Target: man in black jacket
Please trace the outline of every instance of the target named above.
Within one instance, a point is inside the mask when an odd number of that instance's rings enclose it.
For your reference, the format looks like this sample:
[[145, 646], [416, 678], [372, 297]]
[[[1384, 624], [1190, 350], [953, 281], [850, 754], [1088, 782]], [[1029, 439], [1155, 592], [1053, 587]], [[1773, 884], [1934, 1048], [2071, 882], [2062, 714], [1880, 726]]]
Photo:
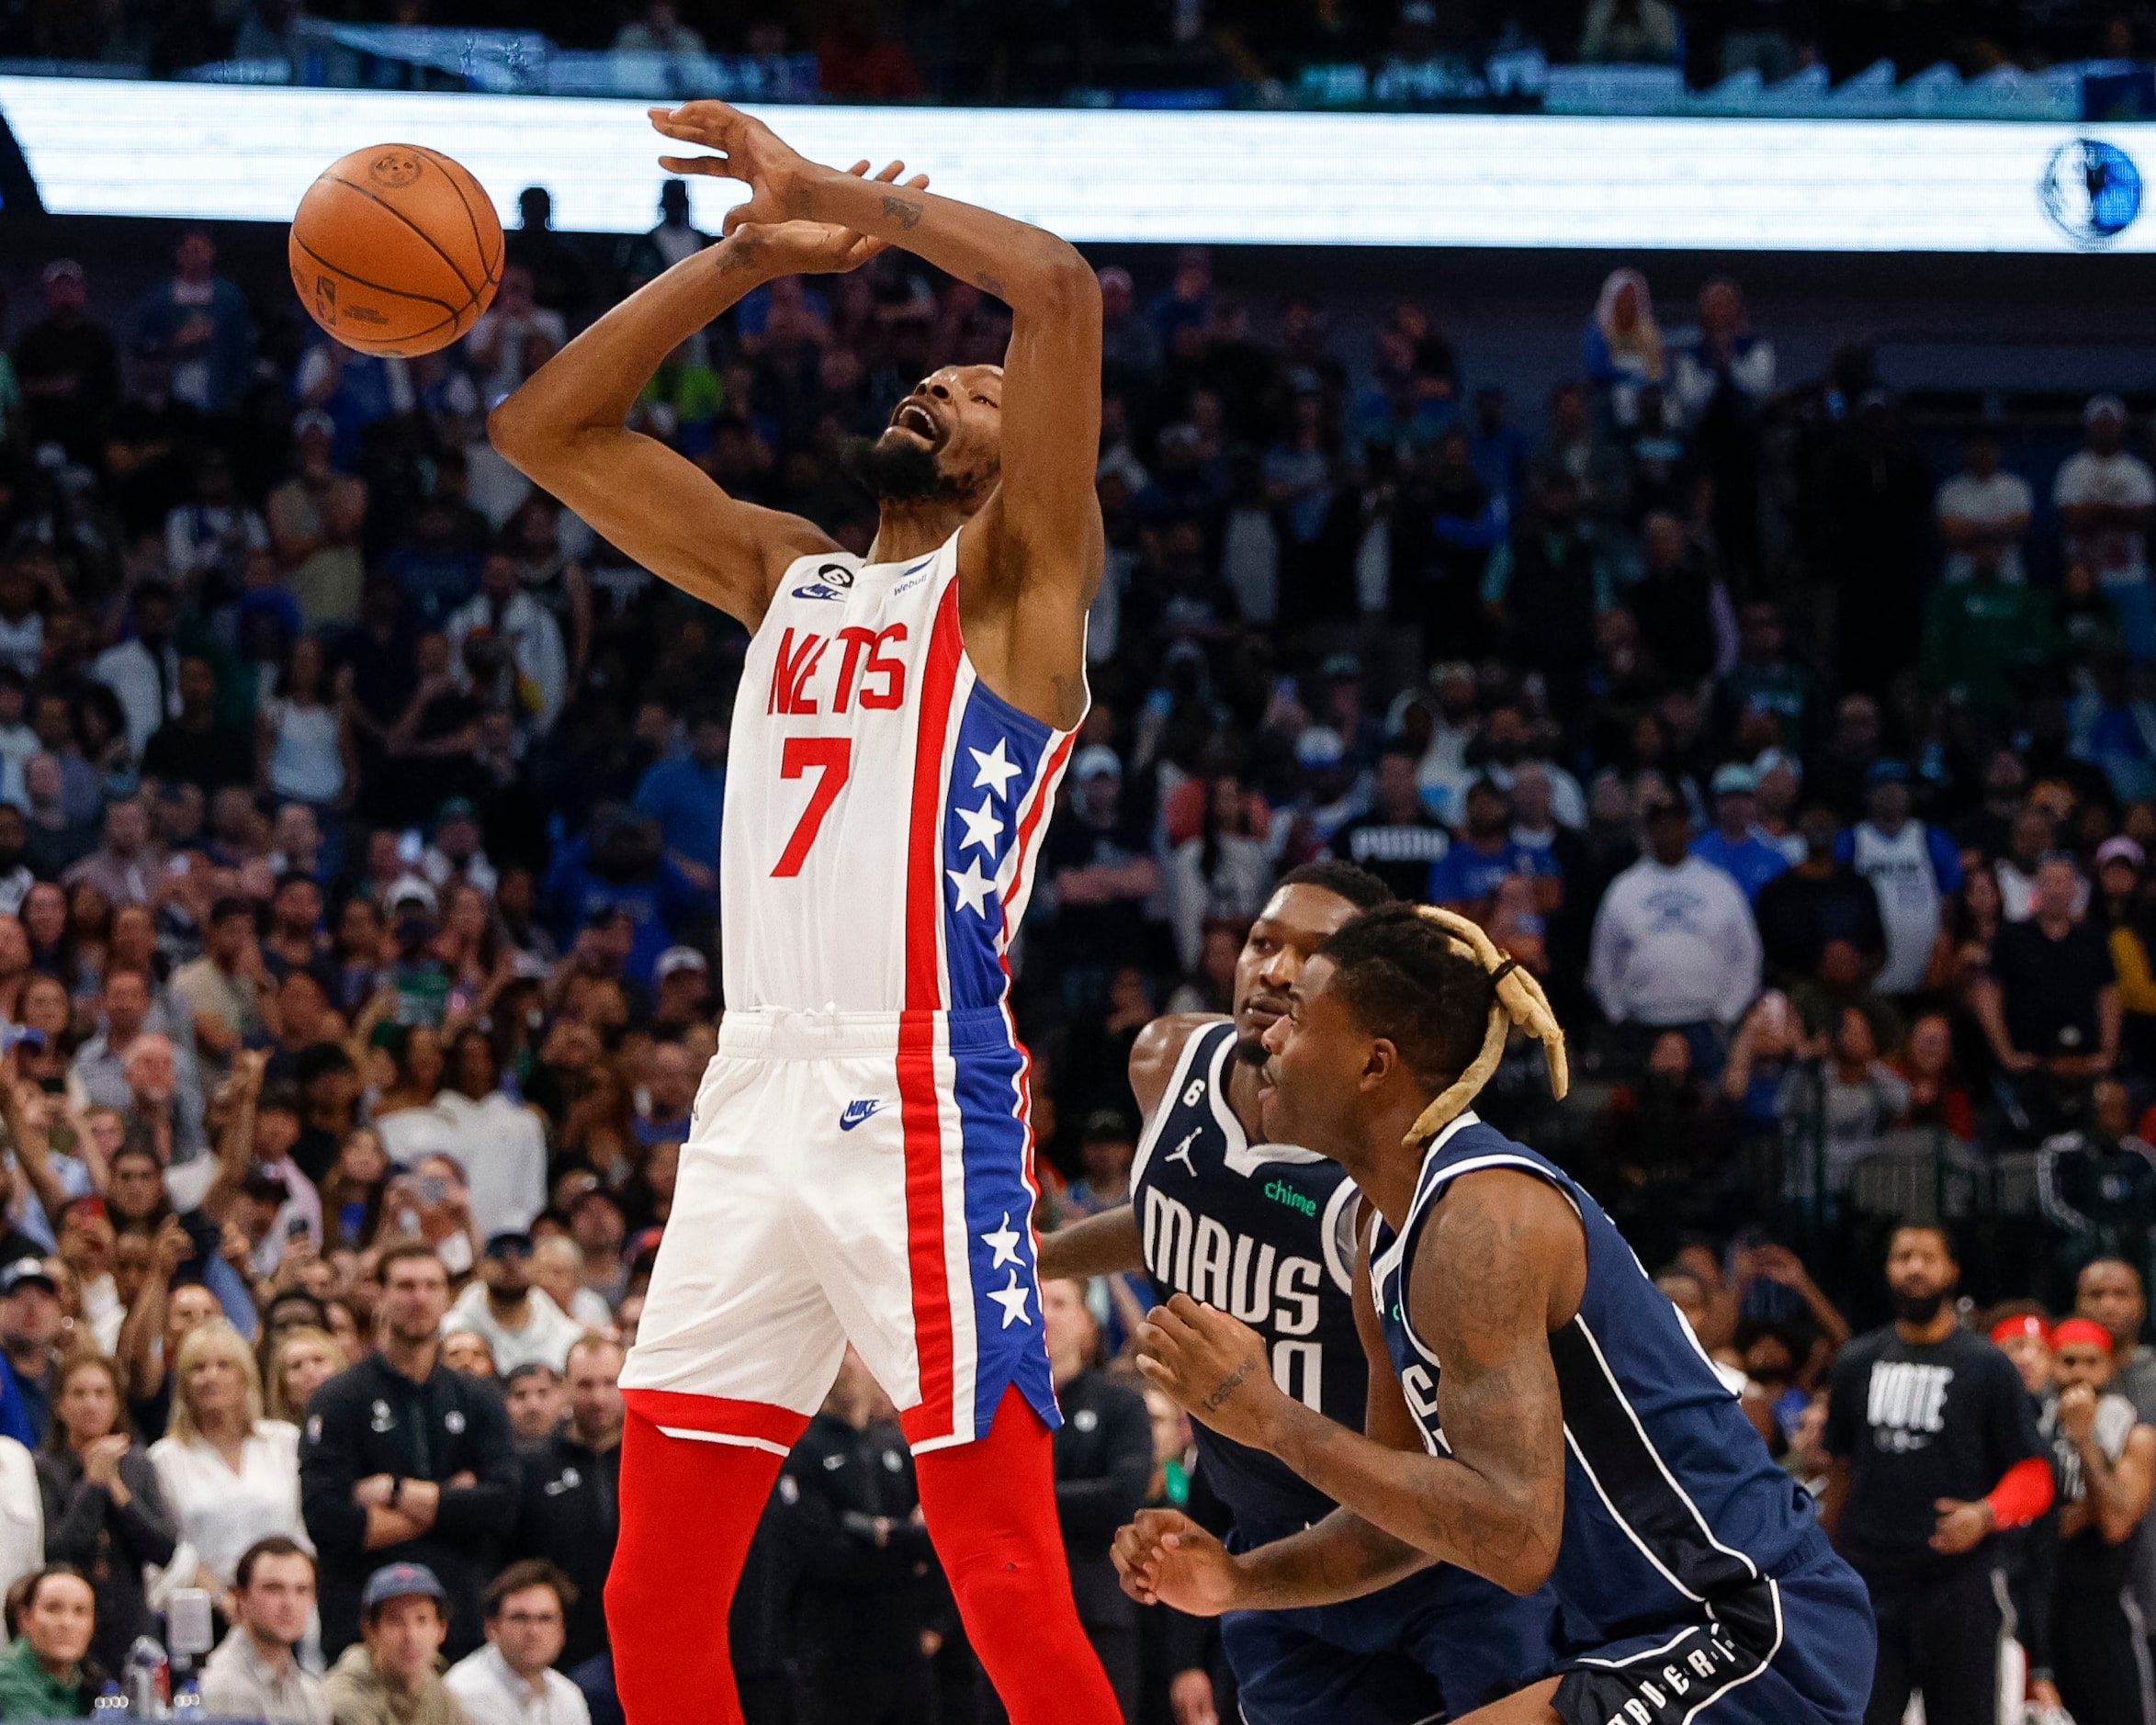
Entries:
[[333, 1655], [357, 1639], [360, 1594], [368, 1574], [388, 1564], [422, 1563], [437, 1574], [449, 1596], [448, 1657], [475, 1651], [482, 1640], [481, 1586], [493, 1572], [497, 1541], [515, 1514], [519, 1478], [505, 1410], [494, 1387], [438, 1365], [438, 1330], [448, 1305], [448, 1274], [433, 1248], [415, 1242], [390, 1246], [382, 1256], [378, 1350], [322, 1385], [310, 1399], [300, 1453], [302, 1510], [321, 1563], [320, 1605], [324, 1652]]
[[607, 1650], [603, 1595], [619, 1527], [618, 1472], [625, 1405], [617, 1383], [625, 1355], [619, 1342], [590, 1333], [570, 1347], [565, 1373], [570, 1412], [565, 1426], [526, 1450], [522, 1460], [523, 1490], [514, 1546], [517, 1556], [549, 1560], [574, 1583], [578, 1597], [568, 1611], [566, 1648], [557, 1663], [566, 1671]]
[[787, 1460], [775, 1488], [771, 1524], [779, 1550], [779, 1569], [792, 1583], [786, 1632], [795, 1725], [931, 1725], [937, 1715], [925, 1633], [938, 1590], [933, 1555], [921, 1517], [909, 1447], [866, 1367], [849, 1347], [830, 1393]]
[[1043, 1281], [1041, 1304], [1053, 1378], [1065, 1421], [1054, 1438], [1054, 1466], [1059, 1515], [1079, 1619], [1116, 1691], [1126, 1721], [1138, 1719], [1141, 1664], [1140, 1607], [1120, 1589], [1109, 1552], [1116, 1533], [1144, 1504], [1150, 1485], [1154, 1456], [1150, 1416], [1141, 1393], [1094, 1368], [1099, 1355], [1098, 1328], [1079, 1281]]

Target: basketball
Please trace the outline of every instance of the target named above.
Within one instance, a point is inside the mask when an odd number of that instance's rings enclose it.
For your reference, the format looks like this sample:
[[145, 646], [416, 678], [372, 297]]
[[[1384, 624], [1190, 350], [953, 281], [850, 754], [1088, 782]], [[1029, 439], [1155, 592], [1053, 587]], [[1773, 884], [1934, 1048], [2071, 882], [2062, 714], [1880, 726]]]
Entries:
[[291, 276], [301, 301], [320, 325], [351, 348], [379, 355], [411, 356], [436, 351], [465, 335], [491, 303], [502, 276], [503, 235], [492, 202], [472, 175], [455, 160], [421, 146], [391, 143], [356, 151], [329, 165], [303, 196], [290, 226], [288, 249]]

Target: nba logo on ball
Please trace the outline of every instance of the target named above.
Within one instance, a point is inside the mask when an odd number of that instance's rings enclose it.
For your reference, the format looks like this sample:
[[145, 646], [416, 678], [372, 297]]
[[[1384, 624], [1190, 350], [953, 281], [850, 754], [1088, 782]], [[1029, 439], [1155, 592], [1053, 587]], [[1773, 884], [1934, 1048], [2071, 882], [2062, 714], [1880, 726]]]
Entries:
[[2063, 235], [2077, 246], [2094, 250], [2109, 244], [2136, 220], [2140, 210], [2143, 192], [2142, 177], [2132, 159], [2116, 145], [2083, 137], [2060, 145], [2049, 157], [2037, 188], [2044, 212]]
[[368, 166], [367, 176], [374, 184], [386, 189], [399, 189], [412, 185], [418, 179], [423, 170], [423, 163], [417, 156], [410, 152], [391, 151], [378, 155]]

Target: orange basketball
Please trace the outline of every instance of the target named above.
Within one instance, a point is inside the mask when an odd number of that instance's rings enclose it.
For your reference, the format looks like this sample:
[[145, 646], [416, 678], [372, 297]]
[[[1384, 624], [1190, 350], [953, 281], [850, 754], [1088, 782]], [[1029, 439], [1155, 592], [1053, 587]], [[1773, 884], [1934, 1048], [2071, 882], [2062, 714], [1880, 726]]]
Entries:
[[295, 288], [315, 321], [351, 348], [381, 355], [411, 356], [439, 350], [467, 333], [493, 299], [502, 270], [504, 238], [492, 204], [475, 178], [457, 161], [418, 145], [387, 144], [351, 152], [328, 167], [303, 196], [289, 230], [288, 260]]

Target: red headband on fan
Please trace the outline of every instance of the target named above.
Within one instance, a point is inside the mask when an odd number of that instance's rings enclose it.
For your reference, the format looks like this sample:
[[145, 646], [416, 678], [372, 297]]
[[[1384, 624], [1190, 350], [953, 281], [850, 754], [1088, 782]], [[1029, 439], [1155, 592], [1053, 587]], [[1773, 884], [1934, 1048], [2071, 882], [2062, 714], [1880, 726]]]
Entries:
[[2052, 1336], [2041, 1314], [2025, 1313], [2003, 1319], [1990, 1330], [1990, 1338], [1994, 1345], [2003, 1346], [2007, 1340], [2023, 1337], [2032, 1337], [2049, 1346], [2052, 1345]]
[[2100, 1347], [2107, 1355], [2113, 1350], [2114, 1343], [2110, 1333], [2100, 1325], [2091, 1320], [2076, 1317], [2063, 1320], [2051, 1333], [2051, 1346], [2055, 1351], [2073, 1344], [2087, 1344]]

